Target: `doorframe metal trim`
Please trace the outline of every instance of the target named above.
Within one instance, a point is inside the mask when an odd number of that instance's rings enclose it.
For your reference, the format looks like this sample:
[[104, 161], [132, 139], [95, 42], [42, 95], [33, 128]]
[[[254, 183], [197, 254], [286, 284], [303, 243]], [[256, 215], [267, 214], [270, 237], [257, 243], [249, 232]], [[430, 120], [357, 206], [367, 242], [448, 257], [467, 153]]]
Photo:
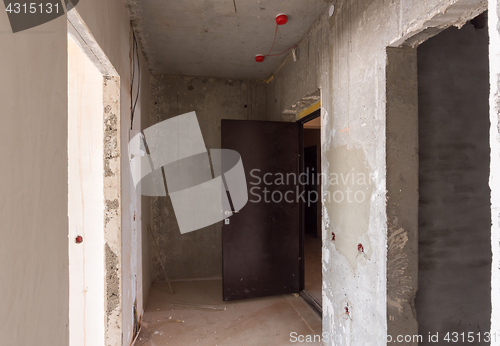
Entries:
[[[299, 236], [300, 242], [299, 246], [300, 250], [299, 273], [300, 276], [299, 283], [300, 294], [305, 291], [305, 260], [304, 256], [305, 230], [305, 219], [304, 215], [305, 211], [304, 204], [300, 199], [299, 204], [299, 218], [300, 222], [299, 229], [300, 234]], [[299, 153], [300, 157], [299, 162], [299, 174], [303, 173], [304, 169], [304, 130], [303, 125], [308, 122], [316, 118], [321, 116], [321, 107], [303, 118], [301, 118], [294, 122], [299, 125]], [[299, 187], [301, 193], [304, 191], [305, 187], [301, 185]]]

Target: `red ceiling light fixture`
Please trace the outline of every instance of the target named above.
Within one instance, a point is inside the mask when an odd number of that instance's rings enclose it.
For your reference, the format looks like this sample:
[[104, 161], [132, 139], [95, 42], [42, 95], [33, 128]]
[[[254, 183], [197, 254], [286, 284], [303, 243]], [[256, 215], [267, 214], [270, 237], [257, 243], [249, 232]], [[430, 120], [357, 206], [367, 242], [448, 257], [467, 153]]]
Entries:
[[260, 54], [256, 55], [255, 58], [256, 62], [263, 62], [265, 58], [264, 55]]
[[283, 25], [287, 23], [288, 19], [287, 15], [283, 14], [278, 14], [276, 17], [276, 21], [277, 25]]

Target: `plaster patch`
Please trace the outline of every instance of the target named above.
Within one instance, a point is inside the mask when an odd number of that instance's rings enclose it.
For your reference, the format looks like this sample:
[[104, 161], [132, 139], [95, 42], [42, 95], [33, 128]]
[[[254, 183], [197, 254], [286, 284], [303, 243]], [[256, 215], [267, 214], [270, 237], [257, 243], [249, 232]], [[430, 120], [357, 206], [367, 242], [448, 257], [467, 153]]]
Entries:
[[388, 285], [388, 295], [387, 300], [389, 317], [395, 314], [402, 315], [404, 311], [404, 305], [408, 304], [413, 305], [416, 292], [416, 288], [413, 287], [413, 281], [411, 277], [406, 274], [409, 264], [408, 254], [403, 250], [408, 241], [408, 236], [407, 231], [402, 228], [397, 229], [389, 227], [388, 248], [388, 261], [387, 265]]
[[328, 248], [324, 248], [323, 251], [323, 262], [327, 264], [330, 262], [330, 252]]
[[[350, 149], [346, 146], [340, 146], [331, 151], [329, 157], [335, 168], [334, 172], [329, 173], [330, 180], [328, 189], [328, 198], [327, 205], [332, 213], [332, 230], [336, 234], [335, 246], [336, 250], [347, 259], [353, 272], [357, 271], [358, 265], [364, 265], [371, 256], [372, 249], [368, 235], [371, 204], [374, 186], [372, 174], [364, 153], [363, 149], [357, 148]], [[360, 255], [358, 248], [359, 243], [364, 247], [364, 255]]]

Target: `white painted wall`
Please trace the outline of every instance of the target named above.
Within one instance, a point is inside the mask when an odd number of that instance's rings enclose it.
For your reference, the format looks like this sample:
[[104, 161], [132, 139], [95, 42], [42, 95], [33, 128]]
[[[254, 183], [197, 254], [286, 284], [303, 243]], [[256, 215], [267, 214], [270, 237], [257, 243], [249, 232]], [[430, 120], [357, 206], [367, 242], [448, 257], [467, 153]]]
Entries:
[[[104, 345], [104, 311], [105, 301], [104, 282], [105, 278], [104, 245], [104, 195], [103, 172], [104, 168], [103, 127], [103, 77], [87, 56], [72, 38], [68, 35], [68, 182], [69, 192], [68, 196], [70, 283], [70, 346], [89, 345], [95, 346]], [[79, 235], [83, 237], [83, 243], [77, 244], [74, 239]]]

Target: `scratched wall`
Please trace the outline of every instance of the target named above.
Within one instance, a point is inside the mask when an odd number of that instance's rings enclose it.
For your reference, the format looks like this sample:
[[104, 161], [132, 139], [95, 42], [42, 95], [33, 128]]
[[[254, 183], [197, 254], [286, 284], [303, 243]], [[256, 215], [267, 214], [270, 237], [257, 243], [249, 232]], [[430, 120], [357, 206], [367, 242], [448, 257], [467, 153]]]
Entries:
[[489, 82], [488, 29], [475, 29], [473, 25], [467, 23], [461, 30], [450, 28], [421, 45], [418, 50], [420, 175], [419, 180], [420, 197], [419, 206], [419, 279], [416, 306], [420, 334], [454, 332], [489, 332], [491, 307], [490, 290], [491, 251], [490, 240], [490, 192], [488, 184], [489, 170]]

